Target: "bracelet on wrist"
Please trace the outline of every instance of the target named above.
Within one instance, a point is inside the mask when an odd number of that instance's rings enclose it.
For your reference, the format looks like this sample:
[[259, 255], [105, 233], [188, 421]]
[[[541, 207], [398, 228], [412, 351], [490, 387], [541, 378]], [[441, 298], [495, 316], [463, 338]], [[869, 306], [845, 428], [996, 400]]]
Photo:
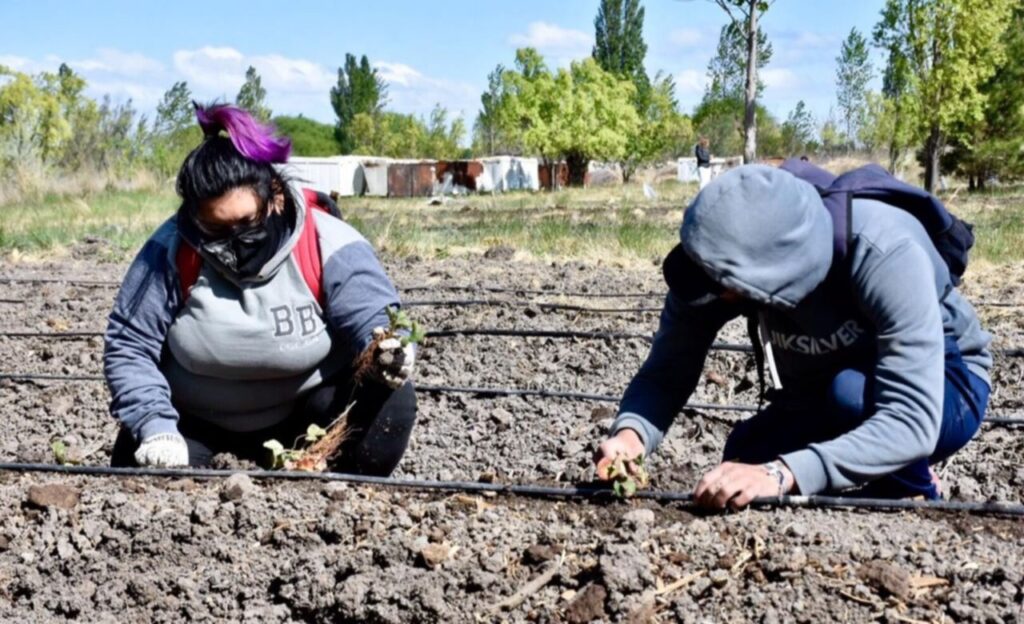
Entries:
[[780, 498], [785, 495], [785, 475], [782, 463], [778, 460], [762, 464], [762, 466], [768, 475], [776, 479], [778, 486], [778, 495]]

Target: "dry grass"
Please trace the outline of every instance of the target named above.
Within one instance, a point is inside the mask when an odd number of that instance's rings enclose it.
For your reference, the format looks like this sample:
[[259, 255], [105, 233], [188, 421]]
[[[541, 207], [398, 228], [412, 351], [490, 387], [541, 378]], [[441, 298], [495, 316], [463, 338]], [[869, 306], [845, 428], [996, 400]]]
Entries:
[[[671, 180], [654, 185], [658, 197], [647, 199], [639, 182], [617, 187], [566, 190], [550, 193], [516, 193], [450, 198], [440, 205], [430, 205], [426, 199], [343, 198], [340, 203], [346, 218], [384, 254], [436, 258], [480, 253], [494, 246], [508, 246], [521, 258], [572, 259], [619, 265], [648, 264], [663, 257], [677, 241], [683, 209], [696, 193], [696, 186]], [[110, 190], [75, 196], [46, 196], [0, 207], [0, 251], [25, 255], [51, 255], [89, 238], [106, 241], [104, 248], [112, 259], [128, 258], [177, 206], [177, 199], [169, 187], [158, 190]], [[1024, 187], [1013, 187], [981, 193], [954, 192], [943, 195], [953, 211], [976, 225], [977, 245], [972, 255], [972, 263], [1001, 265], [1024, 260]], [[835, 167], [857, 165], [859, 161], [832, 162]]]

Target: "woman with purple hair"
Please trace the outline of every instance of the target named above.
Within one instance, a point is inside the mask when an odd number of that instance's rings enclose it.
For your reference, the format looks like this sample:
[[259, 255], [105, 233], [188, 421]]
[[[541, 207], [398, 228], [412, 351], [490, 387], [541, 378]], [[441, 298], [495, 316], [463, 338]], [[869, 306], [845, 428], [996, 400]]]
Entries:
[[[195, 108], [205, 138], [186, 158], [176, 179], [181, 208], [151, 236], [130, 266], [114, 305], [105, 336], [104, 371], [112, 397], [111, 412], [122, 425], [113, 453], [113, 465], [204, 466], [222, 451], [255, 461], [265, 458], [264, 442], [274, 438], [288, 444], [314, 423], [324, 428], [355, 402], [347, 417], [348, 437], [332, 469], [374, 475], [390, 475], [405, 451], [416, 416], [416, 400], [410, 378], [416, 351], [396, 340], [373, 341], [374, 328], [388, 325], [387, 308], [400, 306], [398, 295], [368, 242], [346, 223], [313, 205], [317, 194], [302, 188], [283, 171], [291, 145], [242, 109], [225, 105]], [[369, 350], [370, 375], [354, 380], [354, 361]]]

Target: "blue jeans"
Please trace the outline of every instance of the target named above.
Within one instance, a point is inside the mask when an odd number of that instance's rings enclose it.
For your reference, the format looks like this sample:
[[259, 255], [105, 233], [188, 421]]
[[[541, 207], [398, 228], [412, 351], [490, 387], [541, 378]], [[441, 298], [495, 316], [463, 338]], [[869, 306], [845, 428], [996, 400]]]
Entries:
[[[845, 369], [833, 379], [823, 407], [782, 401], [774, 403], [762, 412], [736, 426], [726, 441], [723, 460], [756, 463], [768, 462], [783, 454], [804, 448], [813, 443], [831, 440], [855, 428], [873, 414], [873, 375], [859, 370]], [[984, 418], [990, 390], [985, 381], [967, 369], [954, 339], [946, 338], [945, 386], [941, 427], [938, 442], [931, 456], [917, 460], [897, 471], [868, 484], [857, 492], [858, 496], [888, 498], [919, 496], [934, 500], [940, 496], [931, 480], [930, 465], [944, 461], [962, 448], [974, 437]]]

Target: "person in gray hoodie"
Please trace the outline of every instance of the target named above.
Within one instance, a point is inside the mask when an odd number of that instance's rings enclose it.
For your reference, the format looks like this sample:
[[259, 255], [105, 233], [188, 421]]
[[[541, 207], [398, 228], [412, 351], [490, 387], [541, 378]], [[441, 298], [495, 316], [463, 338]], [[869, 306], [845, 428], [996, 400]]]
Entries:
[[[221, 451], [258, 461], [266, 454], [263, 444], [273, 438], [288, 446], [313, 423], [325, 428], [355, 401], [347, 419], [349, 435], [335, 470], [388, 475], [403, 455], [415, 420], [416, 402], [410, 378], [416, 350], [396, 339], [374, 340], [375, 328], [389, 325], [387, 308], [400, 306], [399, 298], [368, 242], [346, 223], [328, 213], [308, 207], [302, 190], [283, 170], [291, 145], [240, 109], [224, 105], [196, 107], [205, 138], [186, 158], [176, 179], [181, 208], [149, 238], [129, 268], [110, 314], [105, 336], [104, 371], [112, 399], [110, 409], [122, 426], [113, 451], [114, 466], [203, 466]], [[354, 379], [354, 361], [368, 361], [365, 378]]]
[[695, 488], [696, 501], [710, 507], [745, 507], [753, 498], [799, 492], [806, 495], [858, 488], [862, 496], [938, 498], [939, 492], [930, 465], [944, 460], [968, 443], [982, 423], [989, 395], [990, 337], [982, 328], [971, 305], [955, 290], [949, 271], [922, 225], [910, 213], [875, 200], [852, 200], [852, 230], [845, 258], [834, 258], [832, 220], [815, 188], [783, 170], [750, 164], [722, 174], [697, 196], [686, 212], [681, 230], [684, 269], [669, 277], [670, 288], [650, 355], [626, 390], [610, 436], [596, 453], [598, 477], [606, 478], [612, 461], [653, 453], [697, 385], [709, 349], [723, 324], [741, 315], [756, 315], [774, 360], [777, 385], [768, 408], [734, 427], [724, 447], [723, 462], [703, 476]]

